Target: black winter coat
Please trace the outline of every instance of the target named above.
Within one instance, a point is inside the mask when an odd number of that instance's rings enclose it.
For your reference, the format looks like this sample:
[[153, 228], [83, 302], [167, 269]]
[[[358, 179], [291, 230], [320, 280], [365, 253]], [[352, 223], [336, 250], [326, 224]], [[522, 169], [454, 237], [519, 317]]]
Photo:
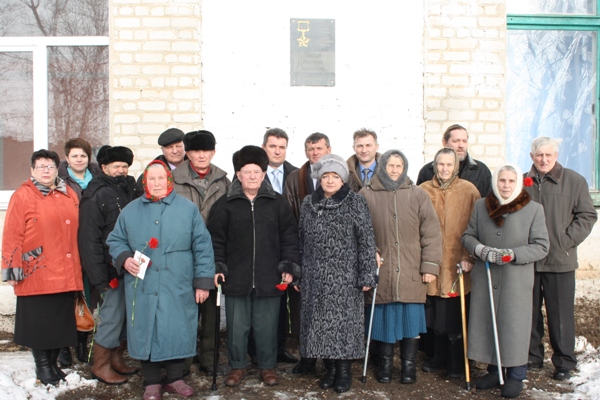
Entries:
[[207, 222], [207, 226], [212, 238], [217, 273], [225, 273], [226, 279], [222, 286], [223, 292], [226, 296], [248, 296], [254, 287], [257, 296], [279, 296], [285, 293], [275, 288], [281, 281], [281, 272], [287, 272], [298, 278], [300, 274], [298, 244], [298, 229], [296, 220], [287, 201], [270, 186], [267, 182], [263, 181], [256, 197], [251, 201], [246, 197], [239, 181], [235, 180], [231, 185], [226, 196], [221, 197], [212, 207]]
[[131, 176], [111, 177], [103, 174], [92, 179], [84, 191], [80, 204], [78, 243], [82, 267], [86, 273], [91, 284], [101, 290], [107, 288], [111, 279], [120, 276], [113, 265], [106, 240], [109, 234], [113, 229], [122, 209], [133, 200], [141, 196], [142, 191]]
[[[459, 178], [470, 182], [477, 188], [482, 198], [486, 197], [492, 190], [492, 176], [490, 170], [483, 162], [473, 159], [468, 153], [466, 159], [460, 163]], [[433, 161], [423, 166], [419, 173], [417, 181], [417, 185], [420, 185], [424, 182], [429, 181], [434, 177], [433, 166]]]

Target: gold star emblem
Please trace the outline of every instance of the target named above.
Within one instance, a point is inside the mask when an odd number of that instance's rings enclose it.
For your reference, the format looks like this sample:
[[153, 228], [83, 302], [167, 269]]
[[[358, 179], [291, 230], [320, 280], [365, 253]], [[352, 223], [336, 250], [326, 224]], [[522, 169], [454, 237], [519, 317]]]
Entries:
[[297, 38], [297, 40], [299, 43], [299, 47], [308, 47], [308, 43], [310, 40], [310, 39], [305, 37], [303, 33], [303, 36], [301, 38]]

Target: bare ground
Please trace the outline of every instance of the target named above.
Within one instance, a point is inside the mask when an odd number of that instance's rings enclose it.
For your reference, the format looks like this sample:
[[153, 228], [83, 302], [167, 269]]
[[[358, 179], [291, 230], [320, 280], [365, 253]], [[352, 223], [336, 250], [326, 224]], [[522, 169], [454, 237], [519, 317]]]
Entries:
[[[420, 368], [425, 360], [420, 352], [417, 360], [418, 366], [417, 383], [410, 385], [399, 384], [400, 367], [399, 346], [397, 346], [394, 369], [395, 379], [391, 384], [379, 384], [374, 377], [374, 369], [369, 365], [367, 372], [367, 383], [361, 381], [363, 363], [359, 360], [353, 364], [353, 385], [351, 391], [339, 395], [333, 391], [320, 389], [319, 380], [325, 370], [319, 362], [316, 376], [300, 376], [291, 374], [292, 364], [278, 364], [279, 384], [273, 387], [265, 386], [258, 377], [258, 369], [252, 366], [248, 367], [248, 376], [239, 387], [231, 388], [223, 385], [223, 377], [217, 377], [217, 390], [211, 390], [212, 378], [198, 371], [196, 365], [192, 366], [191, 374], [184, 379], [197, 391], [192, 399], [229, 399], [234, 400], [249, 399], [324, 399], [333, 398], [356, 399], [394, 399], [398, 398], [419, 399], [438, 399], [443, 400], [472, 398], [477, 400], [496, 399], [500, 398], [500, 389], [494, 389], [487, 391], [467, 391], [465, 380], [446, 379], [443, 372], [435, 374], [422, 372]], [[121, 399], [137, 399], [142, 397], [143, 389], [143, 377], [139, 374], [130, 378], [126, 384], [119, 386], [110, 386], [99, 383], [96, 388], [81, 388], [59, 396], [59, 400], [91, 399], [98, 400]], [[576, 336], [583, 336], [595, 347], [600, 346], [600, 300], [584, 298], [576, 300]], [[543, 370], [529, 373], [521, 399], [531, 399], [550, 398], [541, 393], [568, 393], [573, 391], [572, 384], [556, 382], [552, 379], [553, 367], [547, 360]], [[73, 368], [86, 378], [91, 376], [91, 365], [75, 362]], [[0, 352], [28, 350], [12, 343], [0, 344]], [[471, 382], [479, 376], [485, 374], [485, 365], [477, 364], [471, 375]], [[298, 343], [296, 338], [288, 338], [288, 349], [297, 355]], [[220, 351], [221, 362], [226, 362], [225, 341], [221, 336]], [[0, 339], [12, 339], [12, 333], [0, 332]], [[165, 394], [162, 399], [173, 399], [181, 397]]]

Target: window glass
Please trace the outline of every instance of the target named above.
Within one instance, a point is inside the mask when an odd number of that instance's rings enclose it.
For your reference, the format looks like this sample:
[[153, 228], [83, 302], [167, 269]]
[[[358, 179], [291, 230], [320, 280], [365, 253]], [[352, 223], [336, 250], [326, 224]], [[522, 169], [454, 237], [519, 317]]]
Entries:
[[508, 14], [588, 14], [592, 15], [596, 14], [596, 0], [518, 0], [506, 0], [506, 9]]
[[507, 108], [507, 160], [527, 170], [531, 167], [530, 150], [530, 142], [539, 135], [562, 139], [559, 155], [559, 163], [583, 175], [592, 189], [595, 185], [594, 166], [596, 131], [595, 119], [596, 61], [597, 35], [595, 31], [529, 30], [508, 30]]
[[64, 144], [69, 138], [80, 137], [90, 142], [94, 150], [109, 143], [109, 131], [108, 110], [109, 106], [108, 87], [108, 46], [79, 46], [73, 47], [61, 46], [59, 47], [48, 47], [48, 129], [49, 148], [57, 152], [62, 160], [64, 156]]
[[0, 166], [1, 170], [0, 177], [0, 190], [14, 190], [30, 176], [30, 159], [33, 147], [33, 125], [32, 52], [5, 52], [0, 54], [0, 98], [4, 99], [0, 103]]

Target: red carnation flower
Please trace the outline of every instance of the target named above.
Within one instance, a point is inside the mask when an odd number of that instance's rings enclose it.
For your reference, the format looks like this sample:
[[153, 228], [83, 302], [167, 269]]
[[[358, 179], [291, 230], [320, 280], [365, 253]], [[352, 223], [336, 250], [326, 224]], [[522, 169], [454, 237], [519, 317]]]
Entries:
[[506, 254], [507, 255], [503, 255], [501, 259], [503, 263], [504, 262], [507, 263], [511, 261], [512, 259], [512, 257], [510, 255]]
[[459, 294], [455, 292], [448, 292], [447, 295], [452, 298], [460, 296], [459, 295]]
[[153, 237], [149, 240], [148, 245], [151, 249], [155, 249], [157, 248], [159, 244], [158, 239], [157, 239]]
[[117, 278], [113, 278], [109, 283], [109, 286], [114, 289], [116, 289], [119, 285], [118, 279]]
[[533, 179], [530, 177], [525, 177], [524, 180], [523, 184], [528, 187], [533, 185]]
[[283, 291], [287, 290], [288, 284], [283, 283], [279, 283], [281, 284], [276, 285], [276, 288], [281, 291]]

